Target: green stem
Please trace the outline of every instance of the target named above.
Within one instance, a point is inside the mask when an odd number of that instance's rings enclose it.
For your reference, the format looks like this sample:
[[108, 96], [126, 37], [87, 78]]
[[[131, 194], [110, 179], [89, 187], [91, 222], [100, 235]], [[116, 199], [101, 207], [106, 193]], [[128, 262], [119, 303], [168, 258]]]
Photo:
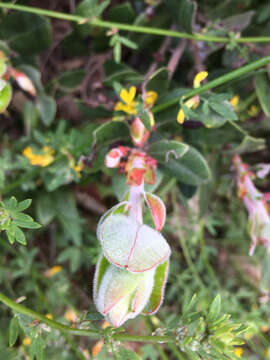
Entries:
[[[168, 36], [172, 37], [188, 39], [198, 41], [214, 42], [223, 43], [228, 43], [232, 40], [228, 37], [224, 37], [214, 36], [197, 33], [190, 34], [182, 32], [151, 27], [132, 25], [121, 23], [106, 21], [95, 18], [88, 18], [81, 16], [72, 14], [68, 14], [60, 12], [44, 9], [21, 5], [0, 2], [0, 7], [2, 8], [15, 10], [27, 12], [70, 21], [76, 22], [80, 24], [88, 23], [94, 26], [106, 28], [117, 28], [118, 30], [122, 30], [141, 33], [148, 34], [163, 36]], [[234, 38], [233, 41], [237, 43], [253, 42], [256, 43], [261, 42], [265, 43], [270, 42], [270, 36], [264, 36], [262, 37], [244, 37]]]
[[[266, 65], [270, 63], [270, 55], [265, 56], [260, 59], [250, 63], [238, 69], [232, 71], [213, 80], [199, 87], [186, 92], [184, 96], [185, 99], [201, 94], [207, 91], [237, 78]], [[180, 98], [178, 97], [165, 103], [155, 106], [152, 110], [153, 113], [157, 113], [162, 111], [180, 102]]]
[[[22, 305], [15, 302], [0, 292], [0, 301], [15, 311], [28, 316], [34, 319], [46, 324], [50, 327], [54, 329], [58, 330], [62, 333], [66, 333], [72, 335], [93, 337], [94, 338], [102, 338], [102, 333], [97, 330], [89, 329], [82, 329], [70, 327], [60, 323], [54, 320], [49, 319], [45, 316], [30, 309]], [[112, 339], [116, 341], [131, 341], [135, 342], [164, 343], [172, 343], [176, 340], [171, 336], [154, 336], [150, 335], [146, 336], [140, 335], [133, 335], [118, 333], [120, 334], [113, 334]]]

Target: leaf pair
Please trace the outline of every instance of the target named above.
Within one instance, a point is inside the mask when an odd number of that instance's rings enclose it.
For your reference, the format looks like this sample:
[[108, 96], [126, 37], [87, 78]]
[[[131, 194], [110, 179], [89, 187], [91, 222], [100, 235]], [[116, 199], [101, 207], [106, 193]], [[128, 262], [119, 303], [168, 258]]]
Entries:
[[124, 268], [133, 273], [141, 273], [152, 269], [169, 258], [171, 250], [168, 244], [161, 234], [147, 225], [142, 225], [127, 216], [120, 214], [115, 214], [107, 217], [99, 226], [98, 236], [102, 246], [104, 255], [113, 265]]
[[127, 320], [135, 317], [142, 312], [146, 315], [155, 313], [159, 308], [162, 302], [168, 270], [168, 261], [164, 262], [155, 269], [138, 274], [135, 274], [110, 264], [104, 256], [101, 256], [96, 268], [94, 283], [94, 300], [98, 310], [107, 317], [107, 320], [115, 327], [119, 327]]

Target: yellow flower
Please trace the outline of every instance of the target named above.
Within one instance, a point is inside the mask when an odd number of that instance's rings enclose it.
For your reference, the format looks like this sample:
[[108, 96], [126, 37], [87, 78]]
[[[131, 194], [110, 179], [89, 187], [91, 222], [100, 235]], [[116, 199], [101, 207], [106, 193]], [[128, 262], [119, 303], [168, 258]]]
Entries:
[[53, 318], [52, 314], [48, 313], [46, 314], [46, 318], [47, 318], [51, 320], [53, 319]]
[[42, 147], [41, 154], [35, 154], [30, 146], [29, 146], [25, 148], [22, 153], [29, 160], [32, 165], [37, 166], [45, 167], [49, 165], [54, 161], [54, 157], [53, 156], [54, 152], [52, 148], [48, 146], [46, 146]]
[[208, 76], [208, 72], [204, 71], [199, 72], [194, 78], [193, 85], [194, 88], [198, 88], [203, 80]]
[[23, 339], [23, 345], [25, 346], [29, 346], [31, 343], [31, 339], [28, 337], [27, 337]]
[[256, 105], [252, 104], [254, 105], [251, 105], [248, 111], [248, 115], [252, 117], [256, 117], [254, 116], [258, 115], [259, 111], [259, 109]]
[[[198, 88], [203, 80], [208, 76], [208, 72], [204, 71], [200, 72], [194, 77], [193, 83], [193, 87], [195, 88]], [[193, 97], [185, 102], [184, 105], [190, 108], [195, 109], [199, 104], [200, 100], [198, 96], [197, 95]], [[185, 116], [184, 112], [182, 108], [180, 108], [178, 113], [177, 116], [177, 121], [179, 124], [183, 124], [184, 122]]]
[[72, 322], [76, 322], [77, 318], [77, 316], [76, 312], [72, 309], [71, 308], [69, 309], [65, 312], [64, 316], [66, 320]]
[[84, 168], [84, 165], [82, 161], [79, 161], [77, 165], [76, 166], [73, 158], [70, 158], [69, 163], [70, 168], [72, 168], [76, 173], [79, 178], [81, 177], [81, 172]]
[[156, 102], [158, 95], [155, 91], [148, 91], [147, 90], [146, 95], [145, 101], [146, 105], [152, 105]]
[[[192, 108], [195, 109], [199, 104], [199, 97], [197, 96], [195, 96], [185, 102], [184, 105], [188, 107], [188, 108]], [[185, 116], [184, 112], [182, 108], [181, 107], [177, 115], [177, 121], [179, 124], [183, 124], [184, 122]]]
[[120, 101], [116, 103], [115, 107], [114, 108], [115, 111], [123, 111], [131, 115], [135, 115], [137, 114], [136, 103], [134, 100], [136, 93], [136, 87], [132, 86], [131, 86], [128, 91], [126, 89], [122, 89], [120, 93], [120, 98], [121, 98], [123, 102]]
[[58, 265], [56, 265], [49, 269], [44, 272], [44, 276], [49, 278], [52, 277], [58, 273], [62, 270], [62, 266]]
[[[92, 351], [92, 356], [95, 357], [97, 356], [102, 349], [104, 344], [104, 340], [100, 340], [93, 346]], [[104, 321], [104, 323], [102, 325], [102, 329], [104, 329], [111, 325], [106, 321]]]
[[240, 347], [236, 347], [238, 348], [235, 348], [234, 354], [239, 358], [241, 358], [243, 353], [243, 349]]
[[239, 102], [239, 98], [240, 99], [238, 95], [234, 95], [230, 100], [230, 103], [234, 109], [235, 111], [237, 108], [237, 106]]

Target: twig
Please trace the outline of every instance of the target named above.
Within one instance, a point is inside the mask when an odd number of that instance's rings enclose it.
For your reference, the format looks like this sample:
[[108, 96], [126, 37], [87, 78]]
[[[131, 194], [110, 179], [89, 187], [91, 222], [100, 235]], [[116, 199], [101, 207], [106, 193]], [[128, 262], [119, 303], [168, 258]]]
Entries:
[[171, 79], [172, 78], [175, 71], [183, 53], [185, 49], [186, 45], [186, 40], [180, 40], [177, 46], [173, 51], [173, 53], [170, 59], [167, 67], [169, 72], [169, 79]]
[[[34, 319], [46, 324], [50, 327], [54, 329], [58, 330], [62, 333], [67, 333], [72, 335], [92, 337], [93, 338], [101, 338], [103, 333], [98, 330], [94, 329], [89, 329], [73, 328], [58, 322], [54, 320], [49, 319], [45, 316], [30, 309], [22, 305], [17, 303], [4, 295], [4, 294], [0, 292], [0, 301], [15, 311], [28, 316]], [[132, 335], [120, 333], [111, 334], [111, 338], [116, 341], [132, 341], [136, 342], [159, 343], [172, 343], [176, 340], [172, 336], [168, 336], [164, 335], [163, 336], [141, 335]]]

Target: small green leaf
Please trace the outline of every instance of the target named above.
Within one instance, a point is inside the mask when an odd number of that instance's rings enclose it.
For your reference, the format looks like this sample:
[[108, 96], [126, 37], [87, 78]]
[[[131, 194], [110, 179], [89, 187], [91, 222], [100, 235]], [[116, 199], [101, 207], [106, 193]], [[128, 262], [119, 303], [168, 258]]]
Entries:
[[39, 111], [40, 117], [45, 126], [50, 126], [53, 121], [55, 117], [56, 111], [56, 105], [55, 100], [51, 97], [45, 94], [41, 94], [43, 95], [38, 96], [37, 103], [37, 107]]
[[163, 163], [167, 163], [172, 159], [179, 159], [188, 151], [189, 147], [187, 144], [173, 140], [161, 140], [161, 141], [151, 144], [148, 150], [148, 153], [159, 162]]
[[36, 205], [36, 210], [38, 221], [44, 226], [48, 225], [55, 217], [56, 215], [55, 203], [53, 197], [49, 195], [51, 194], [45, 193], [47, 194], [41, 194], [38, 198], [35, 205]]
[[240, 144], [233, 149], [229, 151], [226, 153], [237, 154], [249, 153], [259, 151], [265, 149], [266, 143], [265, 144], [265, 139], [261, 138], [255, 138], [251, 136], [247, 135], [246, 135]]
[[137, 106], [138, 116], [141, 120], [148, 131], [151, 131], [152, 127], [151, 126], [151, 120], [148, 112], [145, 108], [142, 102], [139, 102]]
[[165, 286], [168, 274], [169, 266], [169, 261], [167, 260], [158, 266], [155, 271], [154, 280], [154, 285], [148, 302], [144, 310], [143, 311], [144, 314], [150, 315], [154, 313], [158, 310], [161, 305], [163, 299], [165, 288]]
[[12, 89], [10, 85], [11, 84], [6, 83], [6, 84], [2, 90], [0, 92], [0, 113], [3, 113], [5, 111], [9, 104], [11, 100], [12, 94]]
[[179, 22], [186, 32], [191, 33], [193, 32], [194, 19], [196, 14], [197, 8], [197, 4], [195, 1], [189, 0], [181, 0], [179, 6], [179, 17], [178, 15]]
[[17, 211], [23, 211], [29, 207], [31, 205], [32, 201], [31, 199], [26, 199], [26, 200], [19, 202], [16, 208]]
[[138, 45], [134, 42], [125, 37], [120, 36], [120, 39], [121, 43], [127, 47], [128, 47], [135, 50], [138, 49]]
[[210, 100], [209, 102], [209, 106], [226, 120], [237, 120], [237, 118], [236, 114], [235, 114], [232, 106], [228, 101], [216, 102]]
[[255, 87], [257, 96], [261, 106], [266, 116], [270, 117], [270, 100], [269, 102], [270, 85], [269, 80], [266, 74], [262, 73], [264, 74], [260, 74], [256, 75], [255, 80]]
[[12, 196], [6, 203], [6, 209], [10, 211], [11, 211], [15, 210], [17, 206], [17, 202], [16, 198]]
[[58, 83], [62, 90], [67, 91], [72, 91], [81, 84], [86, 74], [85, 70], [81, 69], [75, 69], [77, 70], [73, 70], [64, 72], [58, 77], [54, 80]]
[[195, 293], [192, 297], [190, 301], [184, 304], [183, 309], [183, 314], [187, 314], [188, 312], [192, 311], [196, 303], [197, 294]]
[[113, 51], [114, 55], [114, 59], [116, 63], [120, 63], [121, 61], [121, 42], [119, 41], [117, 41], [114, 46]]
[[219, 294], [218, 294], [213, 301], [210, 307], [210, 308], [209, 312], [207, 316], [207, 321], [211, 322], [216, 320], [218, 318], [221, 308], [221, 298]]
[[184, 155], [177, 159], [170, 157], [169, 161], [163, 165], [164, 169], [168, 171], [172, 175], [182, 182], [187, 184], [194, 185], [199, 185], [208, 182], [211, 178], [211, 173], [207, 163], [203, 156], [194, 148], [190, 146], [188, 150]]
[[27, 244], [24, 233], [23, 232], [19, 227], [15, 226], [15, 237], [16, 241], [23, 245], [26, 245]]
[[37, 336], [31, 339], [32, 340], [30, 346], [30, 356], [31, 360], [35, 360], [33, 359], [36, 358], [36, 360], [44, 360], [44, 352], [46, 345], [44, 341], [40, 335], [37, 335]]
[[19, 325], [17, 317], [13, 317], [10, 323], [9, 332], [9, 346], [12, 347], [15, 343], [18, 337], [19, 331]]
[[83, 16], [90, 19], [94, 17], [99, 17], [105, 8], [109, 5], [110, 1], [109, 0], [105, 0], [100, 3], [98, 3], [98, 0], [84, 0], [80, 2], [76, 9], [76, 14]]
[[87, 312], [87, 313], [84, 318], [85, 321], [97, 321], [104, 320], [104, 316], [98, 312]]
[[51, 29], [49, 20], [45, 17], [34, 14], [26, 13], [11, 12], [8, 16], [4, 16], [1, 23], [0, 36], [1, 39], [6, 41], [13, 50], [24, 55], [34, 55], [42, 51], [46, 50], [49, 46], [51, 42]]

